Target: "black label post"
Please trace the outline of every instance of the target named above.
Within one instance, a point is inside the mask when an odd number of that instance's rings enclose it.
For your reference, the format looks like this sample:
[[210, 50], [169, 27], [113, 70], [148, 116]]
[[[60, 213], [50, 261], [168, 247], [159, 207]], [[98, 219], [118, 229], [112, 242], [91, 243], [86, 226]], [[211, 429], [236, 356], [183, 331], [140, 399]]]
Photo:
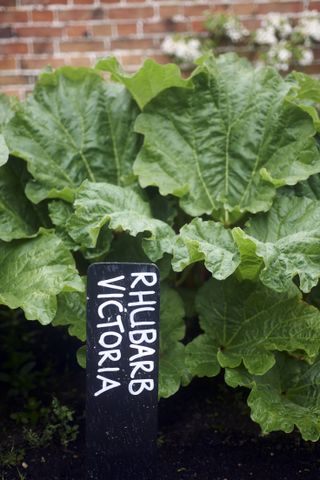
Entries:
[[157, 267], [152, 264], [120, 263], [98, 263], [90, 266], [88, 272], [87, 297], [87, 389], [86, 412], [87, 474], [87, 480], [152, 480], [155, 476], [157, 419], [159, 348], [159, 276]]

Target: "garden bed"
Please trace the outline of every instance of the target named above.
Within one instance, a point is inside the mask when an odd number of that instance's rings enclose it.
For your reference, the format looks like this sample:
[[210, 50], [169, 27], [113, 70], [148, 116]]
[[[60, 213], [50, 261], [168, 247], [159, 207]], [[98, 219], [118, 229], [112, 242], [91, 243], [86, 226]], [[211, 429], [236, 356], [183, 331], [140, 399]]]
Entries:
[[[320, 443], [304, 442], [296, 432], [289, 435], [276, 433], [261, 437], [259, 427], [250, 420], [245, 399], [247, 394], [246, 390], [239, 390], [235, 396], [234, 391], [223, 384], [223, 379], [219, 377], [211, 380], [197, 379], [168, 400], [161, 400], [159, 407], [159, 437], [158, 480], [247, 480], [251, 478], [258, 480], [274, 479], [283, 480], [303, 479], [308, 480], [318, 480], [320, 467]], [[73, 403], [78, 405], [77, 414], [80, 430], [77, 440], [64, 448], [54, 443], [43, 449], [27, 449], [24, 461], [28, 468], [17, 467], [25, 480], [85, 480], [85, 451], [83, 411], [84, 403], [84, 373], [77, 370], [76, 381], [79, 389], [73, 388], [75, 398]], [[2, 480], [17, 480], [18, 476], [16, 467], [2, 473]], [[17, 440], [22, 447], [23, 437]]]

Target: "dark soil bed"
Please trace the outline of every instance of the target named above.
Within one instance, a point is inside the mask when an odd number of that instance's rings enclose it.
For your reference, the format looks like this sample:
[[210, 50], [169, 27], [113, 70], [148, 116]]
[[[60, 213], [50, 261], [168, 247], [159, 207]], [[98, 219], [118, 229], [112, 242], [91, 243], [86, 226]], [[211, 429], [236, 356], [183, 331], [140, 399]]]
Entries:
[[[226, 386], [221, 376], [214, 379], [195, 379], [189, 387], [181, 389], [175, 396], [160, 402], [159, 411], [159, 431], [158, 480], [253, 480], [320, 480], [320, 443], [303, 442], [299, 434], [295, 432], [289, 435], [276, 433], [263, 437], [260, 433], [258, 426], [251, 421], [246, 403], [247, 390], [234, 390]], [[56, 329], [43, 329], [40, 334], [42, 339], [35, 342], [37, 353], [41, 344], [45, 344], [46, 364], [52, 362], [48, 384], [37, 388], [41, 392], [44, 403], [54, 394], [65, 404], [76, 410], [77, 420], [80, 427], [80, 433], [76, 441], [64, 448], [52, 442], [48, 448], [34, 449], [26, 448], [21, 428], [17, 426], [3, 414], [6, 395], [6, 391], [1, 390], [0, 405], [2, 415], [1, 424], [0, 451], [21, 448], [25, 448], [25, 454], [13, 468], [0, 468], [0, 480], [85, 480], [84, 421], [84, 371], [77, 366], [74, 360], [78, 343], [70, 341], [70, 336], [64, 340]], [[59, 345], [59, 356], [57, 357], [57, 345]]]
[[[251, 478], [258, 480], [292, 480], [297, 479], [320, 480], [320, 444], [304, 443], [297, 434], [286, 435], [277, 433], [262, 438], [257, 427], [250, 419], [244, 401], [244, 392], [236, 393], [226, 387], [218, 380], [195, 380], [190, 387], [184, 389], [169, 400], [161, 401], [160, 406], [158, 480], [247, 480]], [[53, 445], [43, 450], [29, 450], [24, 458], [28, 468], [19, 467], [26, 480], [80, 480], [85, 478], [84, 469], [84, 442], [82, 421], [81, 433], [77, 441], [66, 449]], [[2, 473], [1, 480], [19, 479], [19, 474], [15, 468]]]

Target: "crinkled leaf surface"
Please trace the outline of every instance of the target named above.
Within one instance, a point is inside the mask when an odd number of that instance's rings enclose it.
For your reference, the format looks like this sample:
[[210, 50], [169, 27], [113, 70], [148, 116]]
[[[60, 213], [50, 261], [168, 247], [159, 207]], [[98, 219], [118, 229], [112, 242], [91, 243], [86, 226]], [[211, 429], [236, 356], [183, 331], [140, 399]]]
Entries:
[[84, 342], [86, 339], [86, 296], [84, 292], [62, 292], [57, 297], [57, 310], [56, 315], [52, 322], [53, 326], [67, 325], [69, 334], [78, 338]]
[[10, 309], [22, 308], [28, 320], [39, 320], [43, 325], [51, 322], [56, 314], [57, 306], [56, 296], [60, 293], [66, 291], [83, 291], [83, 284], [76, 270], [72, 256], [58, 237], [51, 232], [44, 231], [35, 238], [24, 240], [18, 240], [8, 243], [0, 242], [0, 304], [7, 305]]
[[261, 281], [270, 288], [280, 292], [289, 288], [295, 275], [299, 275], [300, 281], [300, 288], [305, 292], [309, 292], [317, 283], [320, 276], [320, 201], [302, 197], [288, 196], [281, 196], [275, 200], [271, 210], [267, 213], [257, 215], [250, 220], [248, 228], [243, 233], [240, 229], [236, 230], [238, 236], [242, 238], [243, 243], [247, 242], [256, 244], [256, 255], [263, 259], [265, 265], [260, 274]]
[[57, 235], [61, 238], [67, 247], [71, 250], [77, 250], [80, 248], [73, 239], [69, 235], [67, 227], [67, 223], [73, 212], [73, 209], [71, 204], [62, 200], [52, 200], [48, 206], [50, 219], [55, 227], [55, 231]]
[[274, 69], [256, 69], [237, 57], [228, 55], [207, 61], [192, 78], [194, 89], [170, 88], [162, 92], [147, 105], [137, 119], [135, 126], [136, 131], [144, 135], [144, 145], [135, 162], [134, 169], [142, 186], [157, 185], [163, 195], [172, 194], [180, 197], [180, 205], [189, 215], [213, 214], [228, 223], [231, 214], [233, 223], [247, 211], [254, 213], [269, 210], [275, 193], [275, 188], [287, 184], [292, 185], [320, 171], [320, 156], [314, 139], [315, 131], [311, 117], [296, 105], [285, 100], [292, 83], [284, 81]]
[[140, 141], [138, 137], [133, 131], [133, 126], [138, 110], [131, 97], [121, 84], [106, 84], [97, 71], [83, 68], [62, 67], [53, 73], [42, 73], [33, 93], [5, 128], [5, 137], [11, 153], [27, 161], [29, 170], [35, 180], [27, 187], [27, 194], [32, 201], [37, 202], [47, 197], [56, 197], [71, 201], [75, 189], [86, 179], [93, 181], [104, 181], [121, 185], [130, 183], [132, 179], [132, 164], [138, 150]]
[[162, 283], [161, 286], [160, 309], [160, 358], [159, 381], [159, 396], [167, 398], [177, 392], [186, 375], [185, 354], [185, 346], [179, 341], [185, 336], [184, 311], [183, 303], [178, 293], [171, 289], [167, 285]]
[[318, 110], [320, 103], [320, 82], [318, 79], [302, 73], [300, 72], [293, 72], [289, 77], [294, 81], [295, 85], [290, 95], [290, 100], [296, 103], [299, 107], [310, 115], [314, 122], [317, 131], [320, 131], [320, 122]]
[[86, 180], [76, 193], [76, 199], [74, 203], [75, 212], [70, 219], [68, 223], [68, 230], [72, 238], [81, 245], [87, 247], [95, 247], [99, 233], [104, 225], [108, 224], [109, 229], [117, 231], [128, 231], [130, 235], [135, 236], [140, 233], [149, 232], [149, 236], [144, 238], [142, 244], [144, 251], [151, 260], [155, 261], [162, 257], [165, 252], [169, 254], [172, 250], [172, 244], [174, 233], [170, 226], [159, 220], [152, 218], [149, 205], [133, 190], [105, 183], [93, 183]]
[[219, 374], [221, 368], [217, 358], [217, 350], [216, 345], [209, 336], [204, 334], [205, 335], [199, 335], [186, 346], [186, 365], [192, 376], [205, 377], [213, 377]]
[[189, 265], [195, 262], [204, 260], [206, 268], [212, 273], [213, 277], [219, 280], [223, 280], [232, 274], [236, 269], [240, 262], [240, 256], [234, 241], [230, 230], [225, 229], [221, 223], [210, 221], [204, 221], [200, 218], [196, 218], [189, 224], [182, 227], [174, 243], [172, 265], [174, 270], [181, 271]]
[[[196, 308], [199, 314], [201, 327], [205, 334], [206, 339], [201, 339], [200, 349], [203, 343], [208, 351], [211, 340], [212, 351], [216, 352], [217, 358], [221, 366], [233, 368], [239, 366], [242, 361], [250, 373], [261, 375], [270, 369], [275, 363], [275, 351], [302, 352], [310, 359], [314, 359], [320, 349], [320, 312], [314, 307], [302, 301], [301, 294], [293, 284], [287, 292], [279, 294], [258, 283], [245, 282], [239, 283], [235, 278], [231, 277], [223, 282], [212, 279], [200, 289], [196, 302]], [[196, 365], [195, 346], [192, 351], [193, 357], [194, 371], [201, 370], [205, 360], [202, 352], [199, 362], [199, 366]], [[217, 368], [213, 362], [212, 368]]]
[[238, 369], [226, 371], [226, 382], [234, 388], [239, 385], [249, 387], [251, 392], [248, 398], [248, 403], [251, 409], [251, 418], [261, 425], [263, 432], [267, 433], [277, 430], [281, 430], [287, 433], [291, 432], [295, 426], [299, 429], [304, 440], [318, 441], [320, 437], [320, 357], [311, 365], [279, 353], [275, 366], [263, 376], [251, 376], [242, 366]]
[[187, 88], [192, 86], [190, 81], [182, 78], [179, 67], [175, 64], [160, 65], [152, 59], [147, 59], [139, 70], [133, 74], [128, 74], [124, 72], [121, 66], [113, 56], [99, 61], [95, 68], [112, 73], [112, 79], [122, 83], [130, 92], [141, 109], [153, 98], [161, 92], [166, 89], [174, 86]]
[[3, 128], [10, 120], [14, 115], [15, 111], [18, 107], [18, 102], [17, 98], [0, 93], [0, 132]]
[[105, 225], [100, 232], [95, 247], [83, 247], [79, 244], [69, 235], [68, 226], [68, 222], [73, 213], [73, 208], [71, 204], [61, 200], [54, 200], [50, 202], [49, 207], [50, 217], [55, 227], [56, 234], [62, 239], [67, 247], [73, 251], [80, 250], [84, 257], [91, 260], [99, 259], [107, 254], [110, 249], [112, 238], [112, 232]]
[[[142, 248], [143, 239], [141, 233], [137, 237], [133, 237], [126, 233], [122, 233], [122, 234], [114, 236], [110, 249], [104, 260], [110, 262], [125, 262], [148, 263], [150, 260]], [[159, 270], [161, 280], [164, 280], [168, 276], [171, 271], [171, 255], [166, 254], [156, 262]]]
[[24, 193], [24, 184], [21, 179], [21, 172], [15, 162], [10, 162], [0, 168], [0, 240], [9, 241], [13, 239], [25, 238], [35, 235], [39, 228], [40, 222], [35, 206], [27, 199]]
[[294, 188], [294, 190], [297, 196], [302, 196], [317, 200], [320, 200], [320, 175], [318, 174], [317, 174], [312, 176], [307, 180], [303, 182], [298, 183]]
[[233, 228], [232, 233], [233, 237], [237, 245], [240, 255], [240, 264], [237, 269], [236, 273], [238, 280], [258, 280], [261, 270], [264, 266], [263, 259], [257, 256], [256, 252], [257, 248], [255, 241], [250, 238], [244, 232], [241, 228]]

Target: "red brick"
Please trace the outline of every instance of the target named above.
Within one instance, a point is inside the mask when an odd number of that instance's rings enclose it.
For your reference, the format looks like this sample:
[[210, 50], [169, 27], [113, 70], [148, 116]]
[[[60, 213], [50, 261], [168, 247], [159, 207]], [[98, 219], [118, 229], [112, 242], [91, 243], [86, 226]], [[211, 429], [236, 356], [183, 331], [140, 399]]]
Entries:
[[[60, 4], [64, 5], [68, 3], [68, 0], [41, 0], [41, 5], [51, 5]], [[24, 5], [30, 5], [34, 4], [38, 6], [40, 2], [37, 0], [21, 0], [21, 4]]]
[[67, 56], [66, 60], [67, 64], [72, 66], [83, 67], [88, 67], [92, 66], [92, 62], [90, 58], [84, 56], [74, 57], [68, 58]]
[[318, 1], [311, 1], [309, 5], [309, 8], [310, 10], [315, 9], [319, 11], [320, 11], [320, 2]]
[[170, 18], [176, 15], [183, 15], [184, 13], [184, 8], [182, 4], [178, 4], [173, 6], [171, 5], [161, 5], [160, 8], [160, 14], [161, 18]]
[[40, 21], [41, 22], [51, 22], [53, 19], [53, 12], [48, 10], [35, 10], [31, 12], [32, 17], [32, 21], [36, 22]]
[[1, 6], [4, 7], [16, 6], [16, 0], [1, 0]]
[[21, 100], [25, 98], [25, 94], [28, 87], [25, 85], [24, 87], [20, 88], [6, 88], [2, 90], [6, 95], [18, 97]]
[[152, 54], [152, 58], [159, 63], [164, 64], [172, 62], [172, 60], [169, 56], [162, 54]]
[[190, 32], [191, 28], [191, 25], [189, 21], [181, 22], [175, 22], [170, 19], [165, 19], [160, 22], [153, 22], [147, 23], [147, 22], [143, 24], [143, 30], [145, 34], [152, 33], [160, 33], [177, 32], [181, 33], [182, 32]]
[[3, 70], [15, 70], [16, 68], [16, 62], [15, 58], [11, 58], [5, 57], [1, 59], [0, 60], [0, 69]]
[[91, 35], [91, 28], [86, 25], [78, 25], [74, 26], [67, 26], [64, 30], [64, 34], [65, 34], [69, 37], [87, 37]]
[[112, 33], [112, 29], [111, 25], [103, 24], [99, 25], [93, 25], [92, 27], [92, 31], [94, 36], [110, 36]]
[[7, 26], [5, 27], [0, 27], [0, 38], [10, 38], [14, 36], [15, 36], [11, 26]]
[[[280, 13], [292, 12], [293, 13], [299, 12], [303, 10], [303, 2], [295, 2], [285, 3], [273, 2], [269, 2], [265, 4], [256, 5], [254, 12], [249, 12], [252, 13], [265, 14], [271, 12], [276, 11]], [[242, 14], [241, 12], [238, 14]]]
[[53, 51], [53, 46], [52, 42], [33, 42], [33, 52], [36, 54], [52, 53]]
[[311, 74], [320, 74], [320, 65], [318, 64], [314, 64], [312, 65], [311, 65], [303, 67], [299, 66], [299, 70], [303, 71], [304, 73]]
[[133, 7], [131, 8], [120, 8], [110, 9], [107, 13], [106, 11], [107, 15], [110, 19], [118, 19], [122, 20], [127, 19], [141, 19], [146, 18], [153, 17], [154, 13], [154, 11], [152, 7]]
[[204, 15], [204, 13], [210, 9], [210, 4], [206, 3], [207, 4], [202, 4], [187, 6], [184, 7], [184, 14], [189, 17], [199, 17]]
[[192, 21], [191, 26], [191, 28], [192, 32], [199, 33], [207, 31], [204, 24], [204, 20], [198, 20], [196, 21]]
[[93, 4], [95, 0], [73, 0], [73, 3], [76, 4]]
[[1, 11], [0, 14], [0, 24], [10, 23], [11, 24], [17, 22], [27, 22], [28, 20], [28, 13], [25, 11], [10, 10], [12, 11], [5, 10], [7, 11]]
[[27, 77], [14, 75], [8, 76], [4, 76], [0, 75], [0, 85], [19, 85], [23, 84], [28, 83], [28, 79]]
[[87, 8], [89, 9], [78, 9], [62, 10], [58, 11], [58, 17], [60, 21], [75, 21], [92, 20], [96, 20], [103, 19], [103, 9], [99, 8], [95, 8], [93, 9]]
[[121, 39], [111, 40], [111, 48], [114, 49], [122, 49], [126, 50], [133, 49], [144, 49], [153, 48], [154, 44], [153, 40], [145, 39], [130, 39], [125, 38]]
[[45, 68], [46, 66], [50, 66], [54, 68], [57, 68], [64, 65], [66, 63], [63, 59], [59, 59], [51, 57], [46, 57], [44, 58], [33, 58], [29, 59], [23, 58], [21, 61], [21, 67], [22, 69], [26, 69], [35, 70]]
[[144, 62], [142, 61], [146, 58], [142, 55], [125, 55], [120, 57], [120, 62], [123, 66], [134, 65], [139, 65]]
[[117, 27], [117, 32], [119, 36], [123, 36], [135, 34], [137, 33], [137, 26], [136, 21], [135, 23], [127, 24], [118, 24]]
[[261, 21], [255, 18], [252, 18], [248, 19], [242, 20], [243, 25], [248, 29], [251, 31], [253, 31], [260, 27], [261, 23]]
[[86, 52], [93, 51], [91, 52], [99, 51], [103, 51], [105, 50], [104, 43], [100, 41], [81, 41], [79, 42], [64, 42], [60, 43], [60, 51], [63, 52], [83, 52], [88, 51]]
[[28, 45], [25, 43], [19, 42], [14, 43], [0, 44], [0, 55], [11, 54], [23, 54], [28, 53]]
[[60, 27], [35, 27], [31, 26], [33, 27], [16, 27], [15, 30], [16, 35], [20, 37], [60, 37], [63, 31], [64, 30]]

